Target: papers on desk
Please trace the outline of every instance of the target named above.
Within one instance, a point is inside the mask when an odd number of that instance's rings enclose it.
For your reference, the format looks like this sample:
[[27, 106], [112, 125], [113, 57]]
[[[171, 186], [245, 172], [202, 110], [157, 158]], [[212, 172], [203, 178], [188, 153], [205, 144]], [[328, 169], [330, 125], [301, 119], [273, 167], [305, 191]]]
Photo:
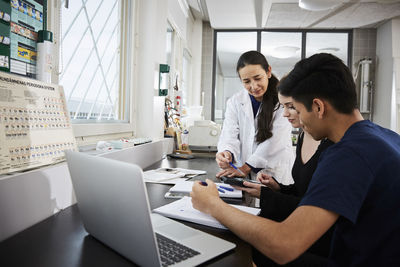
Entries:
[[206, 171], [201, 170], [197, 170], [178, 168], [160, 168], [158, 169], [146, 171], [144, 173], [144, 180], [145, 182], [156, 183], [175, 184], [183, 179], [180, 178], [191, 178], [201, 174], [206, 174]]
[[[193, 186], [194, 181], [180, 181], [177, 183], [172, 187], [170, 189], [165, 195], [166, 198], [179, 198], [185, 196], [189, 196]], [[225, 188], [229, 188], [230, 190], [225, 189], [221, 188], [219, 192], [220, 197], [233, 198], [242, 198], [242, 191], [240, 190], [235, 189], [229, 185], [228, 184], [220, 183], [214, 183], [218, 186], [217, 187], [221, 186]]]
[[[153, 210], [152, 211], [168, 217], [188, 221], [213, 227], [223, 229], [228, 229], [220, 223], [213, 217], [207, 214], [201, 212], [197, 210], [192, 207], [191, 198], [189, 197], [184, 197], [181, 199]], [[260, 211], [260, 209], [245, 206], [235, 205], [230, 205], [250, 214], [257, 215]]]

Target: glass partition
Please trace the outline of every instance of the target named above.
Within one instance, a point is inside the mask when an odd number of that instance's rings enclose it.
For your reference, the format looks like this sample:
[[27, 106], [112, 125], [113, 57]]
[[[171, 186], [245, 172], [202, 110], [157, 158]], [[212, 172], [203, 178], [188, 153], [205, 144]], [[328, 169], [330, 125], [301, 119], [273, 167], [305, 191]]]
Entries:
[[280, 79], [286, 74], [294, 67], [295, 63], [301, 59], [302, 51], [302, 32], [261, 32], [261, 51], [266, 57], [272, 69], [272, 73]]
[[257, 34], [256, 30], [251, 32], [217, 32], [216, 43], [216, 59], [214, 69], [215, 84], [214, 99], [214, 122], [222, 124], [224, 118], [226, 103], [227, 99], [243, 88], [236, 72], [236, 64], [241, 54], [250, 50], [257, 50]]
[[289, 29], [287, 30], [216, 30], [215, 35], [215, 54], [213, 70], [213, 100], [212, 118], [216, 123], [223, 124], [226, 102], [231, 96], [243, 88], [236, 72], [236, 64], [239, 57], [242, 53], [251, 50], [257, 50], [264, 54], [272, 68], [272, 73], [280, 79], [292, 70], [295, 64], [303, 58], [308, 57], [314, 54], [323, 52], [335, 55], [344, 61], [350, 67], [351, 61], [349, 46], [351, 42], [351, 30], [332, 30], [326, 31]]
[[314, 54], [321, 53], [329, 53], [334, 55], [338, 57], [343, 60], [346, 65], [348, 64], [348, 40], [349, 34], [347, 33], [317, 32], [307, 32], [306, 39], [306, 58]]

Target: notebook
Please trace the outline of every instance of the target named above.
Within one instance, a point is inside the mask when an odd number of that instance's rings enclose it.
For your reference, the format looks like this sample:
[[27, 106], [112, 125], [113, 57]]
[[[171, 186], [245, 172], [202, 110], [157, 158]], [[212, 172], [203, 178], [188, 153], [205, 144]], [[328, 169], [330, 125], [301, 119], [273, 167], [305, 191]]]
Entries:
[[[228, 229], [220, 223], [213, 217], [207, 214], [201, 212], [197, 210], [192, 207], [191, 198], [189, 197], [184, 197], [181, 199], [173, 202], [153, 210], [155, 212], [163, 215], [168, 217], [192, 222], [209, 226], [222, 229]], [[261, 209], [244, 206], [236, 205], [230, 205], [248, 213], [255, 215], [258, 215]]]
[[[141, 266], [194, 266], [202, 263], [234, 248], [235, 244], [189, 227], [160, 215], [150, 212], [149, 203], [142, 170], [136, 165], [110, 159], [86, 155], [81, 153], [68, 151], [66, 155], [72, 182], [82, 220], [86, 231], [94, 237], [133, 262]], [[165, 245], [174, 247], [169, 252], [177, 254], [174, 256], [166, 256]], [[186, 253], [181, 253], [182, 249]]]
[[[189, 196], [193, 186], [194, 181], [181, 181], [177, 183], [172, 187], [170, 189], [165, 195], [166, 198], [169, 198], [171, 194], [174, 195], [173, 193], [179, 193], [180, 197], [186, 196], [184, 195]], [[221, 183], [215, 183], [219, 189], [219, 193], [220, 197], [233, 198], [242, 198], [243, 195], [242, 190], [238, 190], [227, 184]]]
[[144, 173], [144, 178], [145, 182], [155, 183], [174, 184], [175, 184], [183, 179], [178, 179], [180, 178], [184, 178], [183, 180], [185, 179], [192, 178], [198, 175], [205, 174], [206, 174], [206, 171], [201, 170], [197, 170], [178, 168], [158, 168], [158, 169], [146, 171]]

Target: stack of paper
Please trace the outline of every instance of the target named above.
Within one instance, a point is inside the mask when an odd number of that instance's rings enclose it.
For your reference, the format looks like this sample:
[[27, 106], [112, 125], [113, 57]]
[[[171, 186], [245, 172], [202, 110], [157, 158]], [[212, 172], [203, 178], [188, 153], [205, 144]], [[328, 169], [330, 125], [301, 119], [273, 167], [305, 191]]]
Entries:
[[[172, 187], [170, 189], [165, 196], [168, 198], [171, 193], [180, 193], [181, 197], [185, 195], [189, 196], [193, 186], [194, 181], [181, 181], [177, 183]], [[219, 193], [220, 197], [233, 198], [242, 198], [242, 191], [240, 190], [235, 189], [231, 186], [227, 184], [221, 183], [215, 183], [220, 190]]]
[[[154, 212], [158, 213], [167, 217], [188, 221], [213, 227], [217, 228], [228, 229], [220, 223], [213, 217], [207, 214], [201, 212], [197, 210], [192, 207], [191, 198], [189, 197], [184, 197], [181, 199], [153, 210]], [[255, 215], [259, 215], [260, 209], [243, 206], [235, 205], [230, 205], [241, 210], [249, 213]]]
[[195, 170], [179, 168], [158, 168], [160, 169], [151, 170], [144, 172], [144, 178], [145, 182], [157, 183], [161, 183], [174, 184], [176, 183], [181, 180], [178, 178], [191, 178], [201, 174], [206, 174], [206, 171], [200, 170]]

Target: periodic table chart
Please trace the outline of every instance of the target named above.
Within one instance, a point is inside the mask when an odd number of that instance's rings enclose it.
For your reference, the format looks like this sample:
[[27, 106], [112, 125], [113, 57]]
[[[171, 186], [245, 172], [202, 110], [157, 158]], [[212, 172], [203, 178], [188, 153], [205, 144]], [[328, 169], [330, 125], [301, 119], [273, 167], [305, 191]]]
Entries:
[[76, 142], [73, 133], [71, 122], [67, 111], [64, 93], [62, 87], [57, 85], [43, 83], [38, 81], [1, 72], [0, 75], [0, 174], [8, 173], [18, 171], [34, 168], [59, 162], [65, 159], [65, 150], [77, 150]]

